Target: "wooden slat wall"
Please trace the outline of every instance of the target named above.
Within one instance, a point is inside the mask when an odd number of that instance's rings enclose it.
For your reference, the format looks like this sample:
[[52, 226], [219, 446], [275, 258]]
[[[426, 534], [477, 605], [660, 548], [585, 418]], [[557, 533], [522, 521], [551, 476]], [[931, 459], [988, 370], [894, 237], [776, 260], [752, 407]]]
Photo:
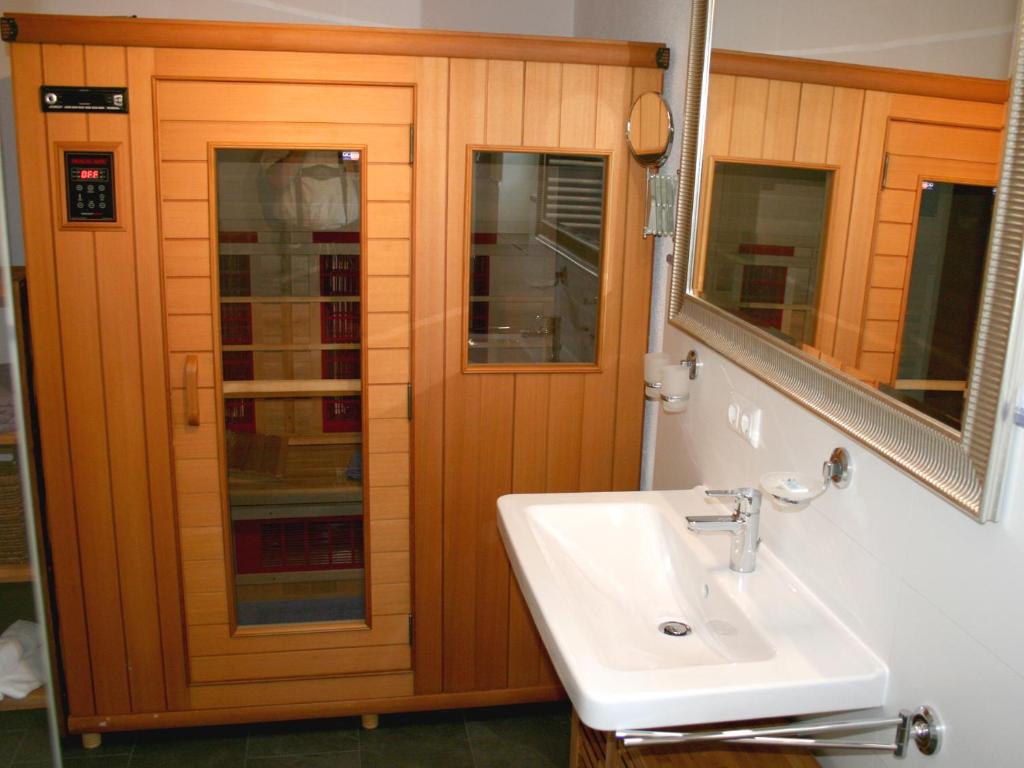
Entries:
[[[64, 376], [78, 385], [66, 389], [69, 446], [72, 481], [78, 527], [92, 533], [78, 542], [83, 570], [98, 579], [85, 593], [90, 649], [95, 665], [109, 665], [111, 674], [97, 674], [93, 683], [99, 711], [131, 712], [127, 675], [127, 652], [123, 635], [119, 575], [109, 475], [109, 453], [101, 363], [101, 345], [95, 271], [96, 267], [95, 238], [91, 232], [55, 231], [55, 248], [62, 258], [56, 275]], [[71, 46], [59, 48], [47, 46], [43, 50], [44, 78], [72, 82], [84, 82], [84, 49]], [[47, 118], [47, 132], [50, 142], [89, 139], [85, 115], [55, 115]]]
[[[91, 662], [93, 658], [87, 624], [88, 614], [81, 577], [83, 556], [79, 552], [77, 517], [74, 498], [60, 327], [55, 233], [53, 223], [60, 212], [52, 209], [49, 183], [31, 183], [23, 177], [21, 195], [26, 253], [32, 255], [26, 261], [37, 400], [43, 475], [46, 482], [48, 534], [54, 560], [65, 567], [55, 569], [53, 583], [62, 623], [61, 648], [63, 655], [85, 661], [65, 669], [65, 687], [72, 712], [96, 713]], [[38, 88], [44, 81], [43, 51], [40, 45], [11, 46], [14, 100], [16, 108], [20, 168], [50, 169], [49, 143], [37, 139], [47, 135], [51, 119], [38, 109]], [[49, 67], [51, 74], [57, 64], [50, 55]]]
[[[632, 396], [630, 374], [640, 381], [637, 365], [619, 370], [620, 338], [639, 348], [645, 339], [650, 268], [649, 249], [635, 242], [642, 214], [632, 213], [635, 230], [626, 230], [627, 184], [642, 182], [642, 176], [631, 175], [622, 130], [635, 89], [633, 72], [627, 68], [454, 59], [450, 64], [448, 174], [447, 316], [445, 349], [444, 502], [444, 691], [459, 691], [547, 685], [556, 681], [511, 572], [497, 531], [495, 501], [502, 494], [512, 492], [602, 490], [637, 486], [641, 402]], [[605, 270], [601, 296], [600, 370], [592, 372], [544, 372], [462, 373], [466, 346], [462, 334], [467, 196], [467, 148], [472, 145], [610, 151]], [[635, 90], [660, 89], [660, 72], [638, 75]], [[625, 294], [635, 300], [627, 317], [622, 310]], [[623, 276], [628, 265], [634, 273], [627, 289]]]
[[[144, 394], [161, 388], [142, 345], [151, 342], [154, 326], [142, 319], [147, 310], [142, 298], [152, 296], [154, 260], [133, 211], [134, 181], [130, 118], [126, 115], [47, 115], [19, 100], [19, 118], [36, 124], [18, 126], [22, 137], [45, 135], [45, 141], [22, 141], [22, 167], [49, 168], [54, 184], [60, 189], [58, 157], [32, 157], [33, 152], [60, 142], [101, 142], [117, 147], [116, 170], [121, 186], [118, 226], [102, 228], [61, 227], [59, 211], [36, 207], [36, 211], [50, 211], [49, 220], [32, 215], [26, 223], [34, 343], [40, 410], [51, 541], [62, 567], [54, 574], [62, 622], [69, 700], [73, 711], [121, 713], [160, 711], [168, 706], [160, 606], [173, 595], [157, 588], [154, 557], [155, 538], [151, 517], [139, 511], [151, 509], [151, 471], [160, 467], [160, 454], [146, 428], [158, 413], [146, 406]], [[37, 88], [41, 81], [103, 86], [128, 86], [127, 52], [118, 48], [49, 45], [15, 52], [20, 87]], [[43, 177], [26, 185], [26, 208], [43, 202], [33, 198], [32, 187], [47, 180]], [[156, 448], [153, 465], [148, 461], [150, 448]], [[160, 438], [160, 424], [153, 424], [154, 436]]]
[[[445, 392], [443, 522], [444, 535], [443, 688], [447, 690], [467, 690], [476, 687], [477, 666], [486, 662], [478, 658], [476, 642], [476, 617], [478, 566], [481, 557], [495, 556], [496, 537], [484, 538], [490, 545], [485, 556], [477, 552], [478, 540], [486, 529], [478, 530], [477, 517], [493, 508], [493, 499], [510, 489], [511, 467], [490, 442], [512, 427], [512, 409], [509, 401], [512, 380], [510, 376], [495, 376], [488, 384], [486, 409], [481, 409], [483, 394], [481, 377], [461, 376], [461, 323], [454, 321], [462, 313], [464, 218], [466, 187], [466, 145], [484, 143], [486, 135], [487, 62], [483, 60], [451, 60], [449, 70], [448, 219], [446, 286], [446, 313], [453, 319], [445, 324]], [[491, 658], [504, 656], [504, 646]]]
[[[134, 212], [122, 206], [120, 215], [127, 231], [95, 232], [96, 280], [108, 436], [113, 442], [108, 456], [124, 619], [124, 628], [133, 710], [154, 711], [165, 706], [163, 671], [151, 517], [138, 511], [150, 509], [149, 472], [143, 392], [137, 261], [133, 240]], [[105, 47], [85, 47], [86, 84], [92, 86], [128, 86], [125, 50]], [[88, 115], [89, 140], [121, 143], [125, 167], [133, 167], [128, 118], [111, 121], [99, 115]], [[121, 192], [127, 199], [132, 193], [131, 184]]]
[[[410, 669], [407, 617], [411, 609], [410, 536], [410, 435], [404, 395], [410, 379], [411, 309], [410, 262], [412, 189], [408, 145], [413, 106], [412, 88], [335, 85], [306, 86], [208, 83], [185, 81], [158, 81], [157, 92], [164, 251], [167, 262], [165, 285], [176, 475], [190, 673], [193, 684]], [[369, 629], [314, 633], [295, 643], [293, 635], [231, 635], [228, 543], [220, 465], [220, 409], [213, 371], [217, 354], [217, 316], [213, 311], [215, 258], [209, 220], [207, 142], [274, 145], [297, 141], [344, 146], [367, 144], [365, 285], [367, 430], [365, 452], [368, 492], [365, 506], [368, 525]], [[186, 354], [200, 355], [200, 426], [185, 426], [182, 366]], [[316, 100], [347, 105], [330, 113], [308, 108]], [[283, 118], [294, 112], [300, 124], [266, 122], [267, 117]], [[230, 113], [202, 106], [213, 101], [232, 105]], [[354, 123], [312, 122], [336, 118], [342, 113]], [[368, 122], [387, 123], [380, 132]], [[376, 684], [367, 681], [367, 695]]]

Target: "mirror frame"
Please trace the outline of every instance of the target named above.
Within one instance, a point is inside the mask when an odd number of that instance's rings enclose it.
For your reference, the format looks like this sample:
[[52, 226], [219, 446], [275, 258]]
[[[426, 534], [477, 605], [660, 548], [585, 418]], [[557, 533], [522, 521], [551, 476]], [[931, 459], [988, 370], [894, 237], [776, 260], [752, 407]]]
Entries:
[[1024, 312], [1015, 320], [1014, 306], [1020, 273], [1024, 211], [1024, 56], [1021, 44], [1024, 13], [1018, 14], [1004, 146], [974, 346], [962, 431], [955, 431], [808, 355], [689, 293], [701, 195], [697, 180], [701, 179], [712, 39], [714, 0], [694, 0], [692, 5], [684, 115], [681, 124], [681, 160], [670, 293], [669, 323], [704, 343], [881, 456], [979, 522], [994, 520], [999, 507], [1003, 467], [1009, 452], [1008, 395], [1004, 381], [1004, 363], [1010, 337], [1023, 333]]

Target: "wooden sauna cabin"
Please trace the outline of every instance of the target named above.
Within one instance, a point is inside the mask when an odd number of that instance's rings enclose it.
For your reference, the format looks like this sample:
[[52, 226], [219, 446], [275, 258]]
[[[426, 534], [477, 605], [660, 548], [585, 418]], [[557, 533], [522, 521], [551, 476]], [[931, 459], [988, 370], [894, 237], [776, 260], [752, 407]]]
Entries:
[[[636, 96], [660, 89], [668, 52], [654, 44], [406, 31], [11, 14], [3, 18], [4, 39], [10, 43], [42, 461], [66, 725], [77, 733], [552, 700], [563, 695], [509, 568], [495, 524], [495, 499], [508, 492], [634, 489], [639, 481], [642, 408], [640, 355], [646, 343], [652, 246], [642, 239], [645, 171], [628, 156], [623, 129]], [[586, 199], [571, 212], [558, 202], [576, 193]]]

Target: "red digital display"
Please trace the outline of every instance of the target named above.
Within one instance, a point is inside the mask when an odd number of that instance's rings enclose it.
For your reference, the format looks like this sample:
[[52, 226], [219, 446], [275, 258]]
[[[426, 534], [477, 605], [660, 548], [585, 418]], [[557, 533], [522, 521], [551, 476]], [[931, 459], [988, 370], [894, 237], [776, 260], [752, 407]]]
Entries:
[[110, 172], [108, 167], [93, 168], [70, 167], [70, 177], [73, 182], [106, 182], [110, 180]]

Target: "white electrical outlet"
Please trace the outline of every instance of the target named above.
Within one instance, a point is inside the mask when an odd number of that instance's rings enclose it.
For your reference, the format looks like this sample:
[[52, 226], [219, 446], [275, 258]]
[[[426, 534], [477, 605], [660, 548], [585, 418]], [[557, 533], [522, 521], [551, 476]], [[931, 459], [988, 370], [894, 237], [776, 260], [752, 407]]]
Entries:
[[731, 429], [738, 434], [756, 449], [760, 444], [760, 436], [762, 416], [762, 410], [751, 401], [733, 391], [731, 395], [731, 400], [727, 413], [727, 419]]

